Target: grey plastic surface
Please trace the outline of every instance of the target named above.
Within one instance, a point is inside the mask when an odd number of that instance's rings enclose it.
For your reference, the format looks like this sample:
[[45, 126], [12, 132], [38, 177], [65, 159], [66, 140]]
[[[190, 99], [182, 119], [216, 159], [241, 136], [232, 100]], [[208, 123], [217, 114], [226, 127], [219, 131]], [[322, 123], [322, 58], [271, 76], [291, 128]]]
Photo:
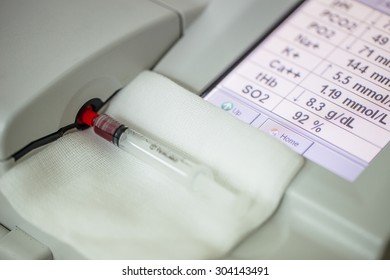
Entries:
[[[304, 167], [289, 187], [281, 205], [273, 217], [245, 240], [227, 257], [233, 259], [381, 259], [390, 238], [390, 202], [390, 174], [388, 168], [390, 164], [390, 149], [389, 144], [383, 152], [376, 157], [371, 164], [355, 182], [351, 183], [344, 180], [310, 161], [306, 161]], [[277, 21], [297, 0], [287, 1], [280, 0], [274, 1], [230, 1], [214, 0], [205, 12], [188, 30], [186, 34], [154, 69], [158, 72], [162, 73], [195, 92], [199, 93], [232, 63], [246, 49]]]
[[142, 0], [125, 1], [121, 0], [106, 1], [102, 0], [66, 1], [54, 0], [20, 1], [6, 0], [0, 2], [0, 100], [0, 161], [4, 161], [17, 151], [32, 141], [56, 131], [61, 127], [74, 122], [77, 112], [86, 101], [96, 97], [105, 100], [134, 77], [142, 70], [151, 68], [168, 49], [180, 36], [180, 20], [178, 14], [167, 8], [150, 1]]
[[254, 233], [233, 252], [230, 258], [240, 258], [297, 259], [381, 259], [390, 239], [390, 223], [389, 219], [390, 207], [389, 201], [390, 195], [390, 176], [388, 170], [390, 163], [390, 147], [388, 146], [373, 162], [354, 183], [349, 183], [310, 161], [306, 162], [305, 166], [292, 183], [289, 188], [278, 211], [264, 226]]
[[182, 24], [182, 34], [189, 26], [202, 12], [206, 7], [210, 0], [152, 0], [163, 5], [175, 11], [180, 15]]
[[1, 239], [1, 238], [5, 236], [9, 231], [9, 230], [4, 227], [0, 224], [0, 241]]
[[48, 247], [44, 245], [27, 234], [20, 229], [16, 228], [1, 238], [0, 239], [0, 260], [47, 260], [52, 259], [52, 254]]
[[277, 0], [273, 1], [257, 0], [228, 1], [216, 0], [212, 0], [202, 15], [188, 28], [184, 37], [180, 39], [156, 66], [154, 70], [159, 73], [171, 78], [192, 91], [199, 93], [231, 64], [265, 32], [274, 24], [275, 20], [285, 13], [287, 9], [297, 3], [297, 0]]

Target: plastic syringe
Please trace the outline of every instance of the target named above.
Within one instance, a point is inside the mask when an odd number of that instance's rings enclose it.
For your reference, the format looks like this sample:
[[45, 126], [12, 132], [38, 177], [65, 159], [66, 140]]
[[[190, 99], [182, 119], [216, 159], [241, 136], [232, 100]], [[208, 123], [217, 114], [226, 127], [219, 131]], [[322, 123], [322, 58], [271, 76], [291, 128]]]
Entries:
[[177, 153], [156, 141], [120, 123], [107, 115], [94, 112], [91, 107], [88, 106], [79, 113], [77, 120], [78, 124], [85, 124], [93, 128], [95, 133], [138, 158], [146, 162], [167, 175], [174, 180], [181, 184], [193, 186], [196, 180], [199, 175], [205, 176], [209, 178], [214, 178], [210, 169], [194, 162]]

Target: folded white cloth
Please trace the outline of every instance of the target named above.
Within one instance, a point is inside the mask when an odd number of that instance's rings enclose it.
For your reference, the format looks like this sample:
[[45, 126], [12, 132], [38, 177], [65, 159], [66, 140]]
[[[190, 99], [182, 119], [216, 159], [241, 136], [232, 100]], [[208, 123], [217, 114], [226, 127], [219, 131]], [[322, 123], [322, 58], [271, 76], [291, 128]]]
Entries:
[[[152, 72], [143, 72], [111, 101], [107, 114], [176, 149], [196, 161], [208, 166], [214, 171], [215, 181], [203, 178], [204, 182], [201, 187], [193, 188], [181, 185], [149, 165], [95, 135], [91, 129], [67, 135], [13, 168], [0, 178], [0, 190], [14, 208], [25, 220], [45, 233], [74, 248], [83, 257], [93, 259], [180, 259], [221, 258], [249, 232], [263, 223], [275, 210], [288, 184], [302, 165], [302, 158], [271, 137], [245, 124], [167, 79]], [[54, 257], [65, 257], [52, 246]]]

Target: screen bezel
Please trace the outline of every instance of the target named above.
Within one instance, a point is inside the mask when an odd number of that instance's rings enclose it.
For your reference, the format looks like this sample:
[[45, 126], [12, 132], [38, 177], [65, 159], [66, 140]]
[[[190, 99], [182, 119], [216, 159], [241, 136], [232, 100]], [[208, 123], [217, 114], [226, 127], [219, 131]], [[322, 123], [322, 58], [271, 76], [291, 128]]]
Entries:
[[201, 91], [200, 98], [204, 98], [228, 75], [253, 51], [269, 36], [291, 15], [307, 0], [300, 0], [293, 5], [274, 23], [247, 49], [240, 55], [238, 57], [236, 60], [222, 71], [222, 73]]

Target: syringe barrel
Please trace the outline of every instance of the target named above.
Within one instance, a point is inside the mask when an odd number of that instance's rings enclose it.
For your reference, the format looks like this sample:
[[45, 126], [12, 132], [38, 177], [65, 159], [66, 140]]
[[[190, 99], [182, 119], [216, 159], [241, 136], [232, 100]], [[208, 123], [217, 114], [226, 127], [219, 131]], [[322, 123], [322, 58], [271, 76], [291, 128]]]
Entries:
[[119, 139], [122, 133], [127, 130], [127, 127], [107, 115], [103, 114], [99, 115], [93, 119], [93, 127], [96, 134], [118, 146]]
[[213, 176], [211, 170], [188, 159], [178, 153], [154, 140], [134, 130], [129, 128], [106, 115], [99, 115], [93, 120], [94, 132], [122, 149], [132, 154], [139, 159], [149, 164], [160, 171], [164, 173], [179, 183], [192, 186], [194, 184], [196, 177], [200, 175], [212, 178]]
[[120, 137], [118, 146], [134, 155], [140, 159], [145, 161], [170, 177], [179, 183], [191, 186], [195, 181], [196, 177], [200, 175], [213, 178], [211, 170], [201, 165], [197, 164], [154, 140], [132, 129], [127, 129]]

